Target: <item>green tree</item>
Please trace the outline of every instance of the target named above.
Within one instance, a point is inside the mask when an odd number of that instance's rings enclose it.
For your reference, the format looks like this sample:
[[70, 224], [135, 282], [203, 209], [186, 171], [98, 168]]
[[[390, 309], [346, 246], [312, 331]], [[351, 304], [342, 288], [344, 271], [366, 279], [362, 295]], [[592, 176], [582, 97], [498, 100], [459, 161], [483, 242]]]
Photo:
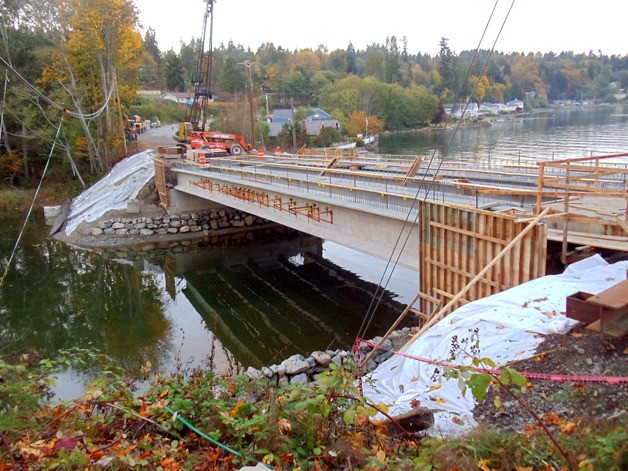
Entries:
[[440, 48], [439, 55], [439, 65], [438, 70], [442, 80], [441, 88], [437, 91], [442, 94], [445, 89], [454, 92], [458, 90], [457, 76], [457, 69], [456, 58], [448, 46], [448, 39], [443, 37], [442, 37], [439, 44]]
[[365, 76], [370, 76], [375, 78], [383, 82], [385, 78], [385, 56], [383, 52], [379, 50], [373, 48], [366, 51], [365, 64], [364, 68], [365, 70]]
[[170, 91], [177, 91], [182, 92], [186, 89], [184, 77], [184, 70], [182, 66], [180, 58], [173, 51], [169, 51], [165, 54], [164, 63], [164, 76], [166, 89]]
[[227, 56], [224, 62], [220, 75], [220, 90], [233, 94], [239, 92], [244, 92], [247, 85], [247, 79], [244, 72], [244, 67], [237, 62], [235, 58]]
[[386, 83], [401, 83], [400, 60], [400, 55], [397, 43], [396, 37], [392, 36], [387, 42], [387, 52], [385, 62], [385, 79]]

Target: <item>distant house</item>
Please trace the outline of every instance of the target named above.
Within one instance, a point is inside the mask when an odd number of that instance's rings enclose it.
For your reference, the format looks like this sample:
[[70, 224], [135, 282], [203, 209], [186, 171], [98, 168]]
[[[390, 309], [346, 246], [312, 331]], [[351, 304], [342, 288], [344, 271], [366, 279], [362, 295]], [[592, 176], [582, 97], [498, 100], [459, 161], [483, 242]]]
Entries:
[[523, 111], [524, 109], [524, 102], [518, 99], [516, 99], [507, 102], [504, 110], [508, 112]]
[[306, 118], [303, 122], [305, 128], [308, 135], [313, 136], [318, 136], [323, 128], [332, 127], [339, 131], [341, 127], [339, 121], [334, 119], [326, 112], [319, 108], [314, 108], [311, 115]]
[[444, 109], [446, 114], [452, 116], [453, 118], [460, 119], [464, 118], [467, 119], [475, 117], [479, 115], [479, 107], [474, 101], [473, 103], [463, 104], [455, 104], [457, 105], [448, 104], [444, 105]]
[[194, 99], [194, 92], [168, 92], [161, 95], [161, 100], [169, 100], [178, 103], [186, 104], [191, 105]]
[[498, 115], [502, 110], [505, 106], [504, 104], [483, 102], [485, 103], [480, 104], [478, 111], [479, 115]]
[[[304, 119], [301, 123], [307, 134], [311, 136], [318, 136], [323, 128], [328, 127], [334, 127], [339, 130], [341, 124], [336, 120], [331, 118], [331, 116], [320, 108], [314, 108], [309, 116]], [[292, 124], [293, 115], [293, 111], [289, 109], [279, 109], [274, 111], [269, 123], [269, 137], [274, 137], [278, 136], [284, 126]]]

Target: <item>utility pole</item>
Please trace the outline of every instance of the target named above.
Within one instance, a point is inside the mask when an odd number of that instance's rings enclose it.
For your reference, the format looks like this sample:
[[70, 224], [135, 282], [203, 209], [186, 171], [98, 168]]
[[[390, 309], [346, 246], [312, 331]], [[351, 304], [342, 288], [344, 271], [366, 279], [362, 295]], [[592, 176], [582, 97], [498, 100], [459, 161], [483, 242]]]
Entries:
[[252, 62], [247, 60], [240, 64], [244, 65], [247, 69], [248, 88], [249, 104], [250, 117], [251, 131], [251, 145], [257, 147], [255, 135], [255, 127], [254, 112], [252, 90], [252, 81], [251, 66], [254, 64], [258, 64], [258, 62]]
[[293, 96], [290, 99], [291, 112], [292, 132], [293, 143], [293, 147], [296, 152], [297, 149], [296, 128], [296, 126], [294, 112]]

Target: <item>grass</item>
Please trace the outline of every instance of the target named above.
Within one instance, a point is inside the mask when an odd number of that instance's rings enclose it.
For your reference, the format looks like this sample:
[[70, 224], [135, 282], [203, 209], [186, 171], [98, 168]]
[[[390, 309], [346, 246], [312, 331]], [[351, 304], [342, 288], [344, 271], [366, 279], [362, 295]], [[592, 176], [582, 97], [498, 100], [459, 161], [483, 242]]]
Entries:
[[[20, 211], [27, 210], [32, 203], [36, 188], [31, 188], [6, 186], [0, 188], [0, 210], [5, 211]], [[35, 208], [42, 208], [46, 206], [65, 204], [81, 190], [72, 185], [70, 186], [64, 183], [53, 183], [48, 185], [43, 185], [35, 203]]]

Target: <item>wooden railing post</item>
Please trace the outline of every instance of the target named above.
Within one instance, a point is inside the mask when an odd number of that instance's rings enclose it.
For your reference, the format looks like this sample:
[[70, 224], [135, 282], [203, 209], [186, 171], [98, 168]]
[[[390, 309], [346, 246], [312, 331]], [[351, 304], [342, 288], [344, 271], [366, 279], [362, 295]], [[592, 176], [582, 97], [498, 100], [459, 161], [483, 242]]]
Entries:
[[539, 168], [537, 187], [537, 199], [535, 211], [536, 215], [540, 214], [542, 205], [543, 198], [542, 197], [543, 193], [544, 181], [544, 176], [545, 162], [538, 162]]

